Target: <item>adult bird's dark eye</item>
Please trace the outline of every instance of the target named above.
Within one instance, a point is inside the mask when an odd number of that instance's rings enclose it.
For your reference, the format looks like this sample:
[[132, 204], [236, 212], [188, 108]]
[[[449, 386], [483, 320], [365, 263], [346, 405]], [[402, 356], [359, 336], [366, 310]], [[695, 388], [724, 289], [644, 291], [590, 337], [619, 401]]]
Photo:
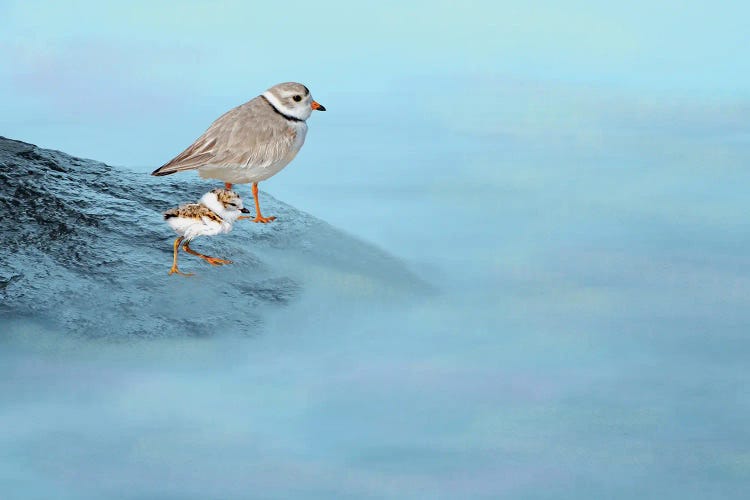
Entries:
[[293, 100], [297, 102], [301, 101], [301, 96], [299, 95], [295, 95], [293, 98]]

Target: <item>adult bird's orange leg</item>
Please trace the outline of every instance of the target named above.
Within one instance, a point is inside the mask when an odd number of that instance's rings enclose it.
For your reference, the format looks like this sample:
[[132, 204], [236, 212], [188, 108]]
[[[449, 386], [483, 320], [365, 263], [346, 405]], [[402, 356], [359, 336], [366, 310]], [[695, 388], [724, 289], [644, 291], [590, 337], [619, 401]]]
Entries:
[[231, 260], [227, 260], [209, 256], [199, 253], [195, 251], [189, 247], [189, 242], [185, 242], [183, 246], [183, 250], [191, 254], [199, 257], [203, 259], [210, 264], [216, 266], [216, 265], [231, 264], [232, 262]]
[[173, 263], [172, 267], [169, 272], [169, 275], [176, 274], [174, 273], [184, 276], [193, 276], [193, 273], [184, 273], [179, 270], [177, 265], [179, 246], [184, 238], [178, 236], [174, 242], [173, 249]]
[[228, 183], [225, 183], [225, 188], [226, 190], [230, 190], [231, 192], [232, 188], [233, 185], [234, 184], [226, 182]]
[[277, 218], [275, 216], [265, 217], [262, 216], [259, 203], [258, 190], [258, 183], [254, 182], [252, 186], [252, 192], [254, 199], [256, 211], [256, 217], [251, 221], [255, 222], [266, 223], [273, 221]]

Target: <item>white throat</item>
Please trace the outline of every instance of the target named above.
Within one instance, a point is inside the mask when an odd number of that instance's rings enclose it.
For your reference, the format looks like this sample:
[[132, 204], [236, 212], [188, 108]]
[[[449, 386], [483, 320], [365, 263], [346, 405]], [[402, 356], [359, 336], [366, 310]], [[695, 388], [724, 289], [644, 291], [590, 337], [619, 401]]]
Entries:
[[241, 214], [240, 210], [224, 210], [219, 214], [222, 219], [231, 224], [233, 224]]

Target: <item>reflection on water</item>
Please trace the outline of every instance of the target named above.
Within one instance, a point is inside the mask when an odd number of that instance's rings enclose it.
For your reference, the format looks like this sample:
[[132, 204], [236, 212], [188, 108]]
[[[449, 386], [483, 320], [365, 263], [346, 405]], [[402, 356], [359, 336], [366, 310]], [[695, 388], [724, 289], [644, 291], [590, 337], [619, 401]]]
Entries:
[[[440, 291], [435, 296], [396, 300], [310, 283], [297, 302], [266, 314], [264, 334], [250, 339], [231, 336], [116, 345], [76, 341], [31, 323], [9, 324], [0, 353], [0, 483], [16, 497], [97, 498], [375, 497], [648, 498], [741, 498], [750, 475], [747, 378], [748, 276], [748, 136], [742, 134], [739, 108], [730, 104], [671, 103], [628, 96], [603, 96], [509, 86], [478, 113], [436, 107], [437, 96], [461, 84], [454, 82], [417, 102], [418, 115], [393, 103], [394, 120], [320, 129], [340, 141], [340, 149], [314, 173], [286, 173], [268, 184], [270, 192], [400, 256]], [[325, 157], [311, 136], [305, 155]]]

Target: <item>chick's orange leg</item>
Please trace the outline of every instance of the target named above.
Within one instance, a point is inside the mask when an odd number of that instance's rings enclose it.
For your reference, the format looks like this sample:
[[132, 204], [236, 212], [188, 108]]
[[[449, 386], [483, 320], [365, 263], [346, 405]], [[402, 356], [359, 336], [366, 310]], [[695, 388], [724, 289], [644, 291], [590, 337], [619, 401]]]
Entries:
[[201, 258], [210, 264], [216, 266], [216, 265], [231, 264], [232, 262], [231, 260], [227, 260], [209, 256], [200, 253], [195, 251], [189, 247], [189, 242], [186, 242], [183, 246], [183, 250], [190, 254], [197, 256]]
[[179, 246], [183, 239], [183, 237], [177, 237], [173, 245], [173, 264], [168, 275], [177, 274], [184, 276], [193, 276], [193, 273], [184, 273], [179, 271], [177, 263], [178, 257]]

